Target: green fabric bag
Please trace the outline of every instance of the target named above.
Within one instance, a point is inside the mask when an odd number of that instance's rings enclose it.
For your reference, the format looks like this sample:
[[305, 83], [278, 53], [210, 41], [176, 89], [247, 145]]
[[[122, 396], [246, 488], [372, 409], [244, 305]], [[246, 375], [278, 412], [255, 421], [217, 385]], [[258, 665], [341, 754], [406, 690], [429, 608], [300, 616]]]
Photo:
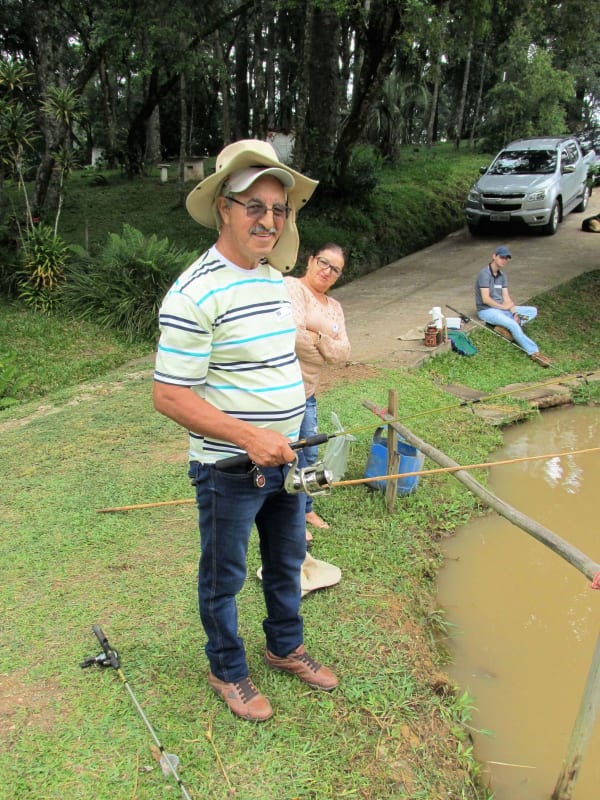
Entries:
[[448, 333], [451, 343], [452, 349], [462, 355], [471, 356], [477, 353], [477, 349], [464, 332], [456, 330], [449, 330]]

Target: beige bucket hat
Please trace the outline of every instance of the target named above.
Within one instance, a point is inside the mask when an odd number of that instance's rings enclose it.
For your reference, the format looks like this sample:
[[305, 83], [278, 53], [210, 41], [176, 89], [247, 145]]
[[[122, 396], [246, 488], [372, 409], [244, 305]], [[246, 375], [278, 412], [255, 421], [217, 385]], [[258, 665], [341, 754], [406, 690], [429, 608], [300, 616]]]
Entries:
[[[268, 142], [255, 139], [245, 139], [227, 145], [219, 154], [216, 161], [215, 172], [200, 182], [189, 194], [186, 201], [186, 207], [193, 219], [205, 227], [218, 229], [220, 224], [219, 216], [216, 210], [216, 201], [226, 180], [235, 177], [230, 191], [243, 191], [262, 175], [271, 174], [278, 178], [287, 189], [287, 202], [292, 210], [284, 224], [280, 237], [268, 258], [269, 263], [278, 270], [285, 272], [291, 271], [296, 263], [299, 244], [299, 238], [295, 220], [297, 212], [308, 202], [318, 183], [280, 162], [274, 149]], [[248, 170], [265, 166], [264, 170], [258, 169]]]
[[[309, 553], [307, 553], [301, 569], [301, 597], [317, 589], [324, 588], [334, 585], [340, 582], [342, 573], [340, 568], [327, 562], [313, 558]], [[262, 580], [262, 568], [257, 569], [257, 577]]]

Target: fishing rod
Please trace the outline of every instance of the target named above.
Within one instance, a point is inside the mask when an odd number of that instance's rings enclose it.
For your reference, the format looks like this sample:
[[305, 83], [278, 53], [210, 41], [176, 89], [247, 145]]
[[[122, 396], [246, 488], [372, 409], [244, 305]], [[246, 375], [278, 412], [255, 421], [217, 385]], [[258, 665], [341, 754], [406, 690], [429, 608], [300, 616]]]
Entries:
[[180, 762], [174, 754], [167, 754], [151, 724], [128, 682], [121, 668], [119, 654], [109, 643], [107, 638], [100, 626], [95, 624], [91, 627], [102, 648], [102, 652], [98, 656], [86, 658], [80, 665], [81, 668], [87, 668], [95, 665], [103, 667], [113, 667], [127, 691], [153, 740], [160, 752], [160, 765], [166, 775], [165, 767], [172, 774], [178, 785], [185, 800], [192, 800], [177, 772], [176, 765]]
[[[425, 415], [457, 409], [516, 394], [556, 383], [556, 379], [547, 379], [547, 380], [534, 383], [528, 383], [520, 388], [516, 387], [501, 392], [497, 392], [477, 398], [473, 398], [407, 415], [399, 416], [389, 422], [403, 422]], [[290, 449], [296, 450], [325, 443], [331, 439], [343, 436], [348, 436], [378, 427], [380, 423], [371, 422], [364, 425], [361, 425], [331, 433], [321, 433], [290, 443]], [[243, 453], [237, 455], [218, 460], [215, 464], [216, 469], [223, 470], [233, 467], [251, 466], [252, 462], [247, 454]], [[461, 316], [461, 320], [465, 322], [471, 321], [468, 316], [462, 314], [450, 306], [446, 306]], [[583, 378], [587, 382], [586, 375], [574, 375], [574, 379]], [[569, 376], [566, 372], [562, 374]]]
[[449, 473], [465, 470], [465, 471], [526, 462], [540, 460], [600, 452], [600, 447], [592, 447], [583, 449], [520, 457], [509, 459], [463, 465], [436, 468], [377, 476], [371, 476], [363, 478], [332, 482], [329, 488], [344, 486], [349, 486], [413, 476], [419, 476]]
[[[510, 464], [575, 455], [585, 454], [600, 451], [600, 447], [569, 451], [510, 459], [444, 467], [352, 479], [341, 481], [333, 481], [331, 472], [322, 461], [302, 469], [297, 469], [297, 456], [292, 464], [284, 482], [284, 489], [291, 494], [304, 493], [312, 496], [326, 494], [333, 488], [399, 479], [407, 477], [449, 473], [464, 470], [481, 469]], [[101, 509], [96, 510], [100, 512], [116, 512], [171, 505], [180, 505], [196, 503], [195, 498], [184, 498], [180, 499]], [[386, 420], [386, 424], [394, 422], [396, 420]]]
[[[462, 322], [467, 323], [471, 322], [487, 331], [489, 333], [508, 342], [527, 355], [529, 355], [526, 350], [511, 338], [510, 340], [495, 330], [493, 326], [491, 327], [477, 319], [468, 316], [454, 308], [450, 305], [446, 304], [447, 308], [459, 315]], [[561, 369], [550, 361], [547, 366], [552, 368], [557, 372], [563, 375], [569, 375], [566, 371]]]
[[[521, 387], [514, 387], [508, 390], [466, 400], [390, 419], [387, 423], [403, 422], [423, 416], [463, 408], [491, 400], [514, 395], [520, 392], [542, 387], [556, 383], [554, 378], [532, 384], [527, 384]], [[319, 445], [337, 437], [350, 435], [379, 427], [382, 422], [372, 422], [332, 433], [323, 433], [290, 443], [291, 449], [297, 450], [307, 446]], [[96, 513], [113, 513], [172, 505], [191, 504], [196, 502], [195, 498], [180, 499], [133, 504], [96, 509]], [[252, 461], [247, 454], [243, 453], [220, 460], [215, 464], [217, 469], [225, 469], [232, 466], [244, 466], [253, 467], [253, 478], [258, 488], [265, 485], [264, 478], [257, 465], [252, 465]], [[300, 477], [300, 481], [308, 480], [308, 485], [314, 487], [315, 480], [319, 486], [324, 476], [319, 474], [311, 474], [308, 479], [303, 472]], [[469, 316], [461, 315], [462, 322], [470, 321]], [[586, 378], [586, 375], [574, 375], [573, 379]], [[447, 306], [456, 313], [461, 314], [455, 308]], [[589, 371], [588, 375], [595, 374]]]

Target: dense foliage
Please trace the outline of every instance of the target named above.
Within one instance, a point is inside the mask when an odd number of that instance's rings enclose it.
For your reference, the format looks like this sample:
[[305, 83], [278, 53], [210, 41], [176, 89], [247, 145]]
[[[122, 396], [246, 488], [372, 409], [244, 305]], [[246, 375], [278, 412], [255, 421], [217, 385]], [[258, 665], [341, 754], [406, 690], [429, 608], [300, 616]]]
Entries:
[[319, 179], [338, 196], [374, 185], [377, 157], [395, 162], [401, 145], [442, 141], [482, 143], [492, 150], [514, 136], [575, 131], [594, 123], [600, 95], [600, 34], [597, 24], [600, 0], [534, 0], [526, 4], [512, 0], [372, 0], [324, 2], [320, 0], [209, 0], [197, 4], [99, 0], [35, 0], [4, 0], [0, 5], [0, 141], [6, 175], [22, 169], [35, 178], [34, 211], [48, 215], [59, 208], [63, 183], [75, 158], [83, 166], [102, 150], [105, 167], [121, 167], [131, 175], [143, 174], [151, 163], [216, 153], [225, 142], [245, 137], [292, 136], [294, 165]]
[[171, 245], [167, 239], [159, 240], [156, 235], [146, 236], [136, 229], [125, 224], [121, 234], [112, 233], [97, 255], [92, 259], [85, 250], [78, 248], [69, 268], [67, 279], [61, 297], [63, 307], [77, 317], [89, 320], [103, 327], [121, 331], [128, 340], [152, 340], [156, 335], [156, 331], [159, 306], [167, 290], [174, 280], [194, 259], [194, 253], [182, 251]]

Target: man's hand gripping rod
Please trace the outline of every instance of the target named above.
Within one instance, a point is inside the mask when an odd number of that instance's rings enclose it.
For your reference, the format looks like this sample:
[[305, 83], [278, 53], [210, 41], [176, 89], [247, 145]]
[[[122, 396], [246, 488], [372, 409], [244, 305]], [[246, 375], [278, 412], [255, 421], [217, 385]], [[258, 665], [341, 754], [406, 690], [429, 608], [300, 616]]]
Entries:
[[[300, 469], [298, 467], [298, 457], [296, 456], [285, 479], [284, 488], [290, 494], [303, 493], [313, 496], [327, 494], [331, 487], [333, 480], [332, 473], [326, 469], [322, 461], [316, 463]], [[233, 467], [244, 466], [253, 467], [255, 484], [259, 489], [265, 485], [265, 479], [258, 465], [254, 465], [247, 453], [219, 460], [215, 464], [215, 468], [221, 470]], [[339, 434], [318, 434], [289, 444], [290, 448], [296, 450], [325, 443]]]

